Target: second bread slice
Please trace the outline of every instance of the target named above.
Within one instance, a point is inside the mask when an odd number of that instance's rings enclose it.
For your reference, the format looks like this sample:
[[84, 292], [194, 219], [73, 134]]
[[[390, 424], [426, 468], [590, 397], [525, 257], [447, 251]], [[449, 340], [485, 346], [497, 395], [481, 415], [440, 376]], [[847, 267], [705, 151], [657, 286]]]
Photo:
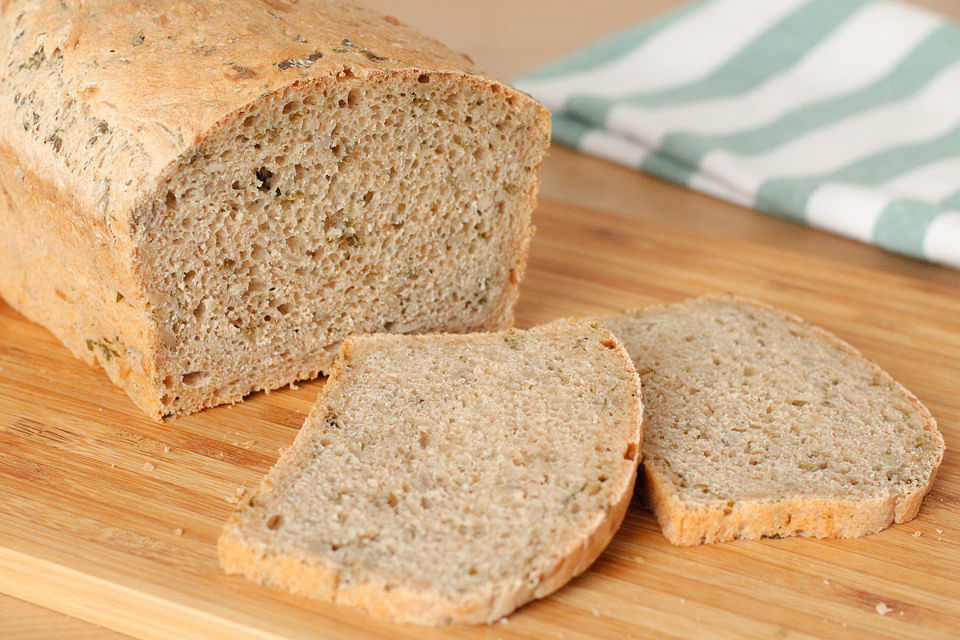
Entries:
[[530, 330], [460, 336], [370, 336], [349, 338], [312, 414], [293, 444], [267, 476], [257, 494], [229, 521], [218, 545], [225, 570], [312, 597], [359, 606], [378, 616], [426, 624], [490, 622], [528, 601], [550, 594], [591, 564], [610, 540], [622, 520], [631, 497], [642, 434], [639, 380], [624, 347], [601, 325], [560, 322]]
[[680, 305], [655, 307], [603, 320], [628, 348], [643, 380], [646, 430], [643, 450], [646, 497], [669, 541], [682, 545], [766, 536], [852, 537], [867, 534], [914, 517], [934, 478], [945, 447], [929, 410], [891, 377], [834, 335], [762, 304], [729, 296], [697, 298]]

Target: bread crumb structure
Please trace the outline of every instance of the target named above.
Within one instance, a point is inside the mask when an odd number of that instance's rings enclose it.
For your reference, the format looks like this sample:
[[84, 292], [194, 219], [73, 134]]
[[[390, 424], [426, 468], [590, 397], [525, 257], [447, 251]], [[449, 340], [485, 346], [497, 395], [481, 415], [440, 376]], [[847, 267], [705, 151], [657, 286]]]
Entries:
[[642, 434], [639, 383], [625, 350], [604, 327], [562, 322], [535, 329], [466, 336], [375, 336], [350, 338], [306, 425], [254, 495], [228, 523], [219, 542], [221, 564], [229, 572], [308, 596], [362, 607], [374, 615], [423, 624], [496, 622], [530, 599], [546, 596], [592, 564], [616, 531], [630, 501]]
[[655, 307], [602, 320], [625, 344], [643, 381], [647, 431], [644, 443], [644, 493], [669, 541], [682, 545], [766, 536], [852, 537], [873, 533], [893, 523], [913, 519], [932, 483], [944, 453], [944, 442], [928, 409], [889, 375], [832, 334], [762, 304], [730, 296], [708, 296], [677, 305]]
[[0, 293], [13, 307], [46, 326], [77, 355], [101, 366], [146, 412], [160, 418], [238, 400], [252, 391], [274, 389], [328, 370], [345, 336], [365, 332], [470, 331], [508, 327], [523, 277], [540, 162], [549, 141], [549, 113], [531, 98], [475, 70], [462, 56], [381, 15], [343, 3], [309, 0], [297, 3], [95, 0], [79, 3], [39, 0], [2, 12], [3, 62], [0, 73]]
[[876, 613], [882, 616], [895, 610], [888, 606], [882, 601], [876, 604], [875, 609]]

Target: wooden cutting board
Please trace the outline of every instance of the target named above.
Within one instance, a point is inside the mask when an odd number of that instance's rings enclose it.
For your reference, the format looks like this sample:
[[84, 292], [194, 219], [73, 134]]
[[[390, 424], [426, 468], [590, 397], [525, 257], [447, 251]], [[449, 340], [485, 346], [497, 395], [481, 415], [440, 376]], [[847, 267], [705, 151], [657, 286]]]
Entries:
[[242, 487], [251, 490], [295, 434], [323, 382], [316, 381], [162, 424], [146, 419], [103, 374], [73, 359], [44, 329], [30, 323], [0, 301], [0, 591], [142, 638], [512, 638], [771, 637], [956, 638], [960, 632], [960, 383], [960, 295], [949, 287], [652, 224], [546, 201], [537, 212], [538, 231], [518, 313], [519, 327], [558, 317], [637, 307], [710, 291], [730, 291], [763, 299], [832, 329], [872, 357], [919, 396], [939, 420], [949, 449], [937, 481], [916, 520], [857, 541], [790, 539], [738, 542], [679, 549], [665, 542], [652, 518], [635, 503], [611, 546], [590, 570], [554, 595], [523, 608], [505, 622], [491, 626], [431, 629], [377, 622], [357, 612], [287, 595], [220, 574], [214, 542]]

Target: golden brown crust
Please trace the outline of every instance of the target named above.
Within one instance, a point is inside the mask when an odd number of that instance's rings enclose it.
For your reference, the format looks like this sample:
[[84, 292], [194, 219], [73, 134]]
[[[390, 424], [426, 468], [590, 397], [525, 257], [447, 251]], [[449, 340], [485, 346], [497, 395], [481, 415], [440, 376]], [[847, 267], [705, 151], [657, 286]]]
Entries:
[[[111, 189], [106, 211], [100, 211], [101, 190], [91, 189], [93, 166], [63, 172], [65, 190], [79, 198], [79, 210], [125, 220], [141, 197], [152, 192], [162, 171], [204, 139], [217, 124], [264, 96], [296, 85], [388, 72], [416, 76], [422, 73], [449, 73], [465, 77], [465, 81], [496, 86], [517, 103], [535, 104], [531, 98], [474, 69], [467, 58], [389, 18], [350, 3], [315, 0], [288, 1], [234, 0], [227, 2], [164, 0], [95, 0], [68, 4], [53, 0], [43, 0], [4, 7], [2, 37], [8, 41], [15, 38], [26, 59], [42, 48], [43, 60], [62, 55], [62, 83], [86, 116], [106, 123], [112, 133], [123, 132], [128, 136], [124, 157], [110, 159]], [[70, 131], [60, 132], [64, 142], [56, 152], [18, 127], [0, 127], [0, 140], [20, 152], [23, 167], [48, 171], [50, 166], [77, 165], [82, 145], [70, 145]]]
[[[486, 591], [452, 599], [430, 590], [419, 590], [369, 581], [344, 585], [337, 584], [337, 569], [317, 559], [299, 558], [256, 546], [239, 533], [240, 510], [230, 517], [218, 542], [220, 560], [225, 572], [241, 574], [261, 584], [286, 587], [300, 595], [358, 607], [376, 617], [427, 625], [489, 623], [507, 615], [527, 602], [547, 596], [587, 569], [604, 550], [621, 525], [634, 492], [643, 434], [643, 415], [640, 382], [625, 347], [607, 330], [614, 354], [631, 374], [637, 401], [633, 408], [632, 422], [636, 428], [629, 443], [635, 445], [635, 457], [628, 473], [618, 477], [619, 485], [611, 490], [612, 498], [608, 509], [577, 537], [544, 558], [525, 580], [493, 585]], [[293, 457], [284, 456], [266, 477], [252, 500], [269, 491], [284, 466], [292, 463]], [[347, 339], [333, 368], [332, 381], [336, 385], [336, 373], [351, 357], [355, 347], [353, 339]], [[332, 388], [327, 384], [306, 422], [311, 424], [316, 413], [325, 409], [324, 399]], [[306, 426], [298, 433], [297, 440], [310, 437]], [[469, 336], [453, 335], [451, 340], [469, 342]], [[413, 336], [419, 340], [430, 339], [425, 336]]]
[[146, 320], [135, 292], [139, 286], [131, 271], [129, 256], [121, 247], [106, 242], [96, 228], [77, 224], [84, 216], [69, 199], [63, 200], [56, 188], [45, 176], [23, 168], [11, 151], [0, 146], [0, 295], [20, 313], [46, 327], [77, 357], [92, 365], [100, 365], [114, 383], [122, 387], [140, 408], [153, 417], [160, 418], [159, 392], [156, 387], [155, 361], [148, 356], [158, 343], [155, 326]]
[[[906, 522], [915, 517], [925, 496], [932, 486], [943, 457], [943, 443], [934, 418], [913, 394], [872, 361], [868, 361], [876, 376], [894, 384], [913, 407], [924, 416], [924, 428], [935, 433], [940, 443], [940, 454], [924, 485], [904, 494], [893, 493], [863, 498], [849, 498], [796, 496], [779, 500], [716, 500], [699, 502], [683, 500], [677, 491], [668, 468], [655, 460], [644, 460], [643, 467], [644, 480], [641, 490], [645, 501], [656, 517], [665, 536], [671, 543], [683, 546], [732, 540], [795, 535], [820, 538], [849, 538], [875, 533], [894, 523]], [[858, 350], [835, 335], [800, 318], [759, 301], [748, 298], [723, 294], [708, 294], [704, 299], [755, 307], [801, 325], [824, 340], [853, 355], [866, 360]], [[662, 308], [680, 305], [657, 305]]]

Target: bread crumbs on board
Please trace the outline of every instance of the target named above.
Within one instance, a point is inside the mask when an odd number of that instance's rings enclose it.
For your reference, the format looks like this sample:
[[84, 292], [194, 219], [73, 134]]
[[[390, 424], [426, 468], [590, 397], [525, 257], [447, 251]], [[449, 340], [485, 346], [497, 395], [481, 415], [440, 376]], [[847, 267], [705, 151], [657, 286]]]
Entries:
[[154, 464], [150, 462], [145, 462], [143, 466], [144, 470], [149, 471], [154, 471], [156, 468]]
[[182, 536], [184, 532], [183, 528], [179, 527], [176, 527], [173, 531], [174, 535], [178, 536]]
[[893, 608], [889, 607], [882, 601], [877, 603], [875, 609], [878, 614], [882, 616], [893, 611]]

